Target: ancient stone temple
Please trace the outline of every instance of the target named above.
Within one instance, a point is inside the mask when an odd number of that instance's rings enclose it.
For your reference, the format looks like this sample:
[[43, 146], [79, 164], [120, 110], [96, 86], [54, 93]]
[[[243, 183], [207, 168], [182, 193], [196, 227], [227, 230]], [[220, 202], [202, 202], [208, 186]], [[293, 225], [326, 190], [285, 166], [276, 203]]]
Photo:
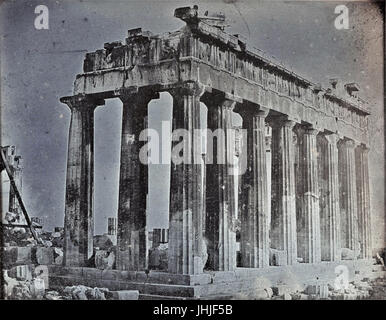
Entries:
[[[371, 247], [368, 160], [368, 110], [357, 94], [359, 87], [354, 83], [343, 84], [333, 79], [330, 88], [324, 89], [252, 50], [239, 36], [226, 33], [224, 16], [199, 16], [197, 7], [175, 9], [175, 16], [187, 24], [178, 31], [157, 35], [138, 29], [129, 30], [125, 43], [118, 42], [106, 43], [102, 49], [86, 54], [82, 73], [75, 76], [74, 95], [60, 98], [71, 110], [68, 152], [65, 216], [65, 266], [84, 266], [93, 253], [93, 111], [107, 99], [119, 97], [123, 104], [122, 135], [117, 236], [118, 246], [116, 269], [135, 271], [146, 270], [146, 204], [148, 167], [139, 160], [139, 152], [144, 143], [138, 136], [147, 126], [147, 108], [150, 101], [158, 98], [160, 92], [169, 92], [173, 98], [172, 130], [185, 129], [193, 136], [183, 143], [185, 155], [192, 158], [201, 153], [199, 144], [194, 139], [192, 131], [200, 128], [200, 103], [204, 103], [208, 110], [207, 126], [211, 130], [232, 128], [231, 115], [236, 112], [241, 116], [245, 139], [241, 142], [245, 145], [246, 172], [239, 176], [239, 195], [235, 194], [235, 180], [229, 164], [212, 162], [203, 171], [199, 162], [172, 164], [169, 221], [168, 274], [200, 275], [208, 265], [212, 271], [234, 271], [236, 267], [236, 206], [240, 223], [240, 268], [263, 269], [272, 266], [271, 252], [276, 252], [276, 265], [316, 264], [325, 261], [340, 261], [343, 250], [353, 252], [353, 259], [368, 259], [372, 257]], [[267, 165], [266, 125], [273, 132], [270, 141], [271, 164]], [[227, 154], [234, 146], [226, 134], [222, 139]], [[212, 158], [218, 158], [215, 150]], [[272, 174], [267, 179], [267, 170]]]

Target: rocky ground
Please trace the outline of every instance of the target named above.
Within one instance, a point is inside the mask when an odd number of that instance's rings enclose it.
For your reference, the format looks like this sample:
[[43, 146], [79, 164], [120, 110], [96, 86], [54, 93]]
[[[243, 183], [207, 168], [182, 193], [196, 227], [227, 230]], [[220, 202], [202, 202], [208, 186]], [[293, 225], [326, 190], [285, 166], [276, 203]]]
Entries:
[[282, 295], [274, 295], [270, 298], [273, 300], [386, 300], [386, 278], [381, 278], [376, 280], [358, 281], [349, 283], [348, 288], [344, 289], [336, 290], [333, 286], [329, 285], [308, 286], [307, 289], [302, 292], [294, 293], [290, 294], [286, 293]]

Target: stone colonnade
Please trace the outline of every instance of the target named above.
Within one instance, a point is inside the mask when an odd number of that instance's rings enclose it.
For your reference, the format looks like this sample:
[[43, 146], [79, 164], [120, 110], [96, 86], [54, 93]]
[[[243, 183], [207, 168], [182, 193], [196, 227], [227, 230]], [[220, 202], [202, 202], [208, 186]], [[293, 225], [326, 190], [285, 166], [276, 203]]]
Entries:
[[[239, 214], [241, 233], [240, 249], [242, 267], [262, 268], [270, 265], [270, 248], [280, 251], [284, 256], [280, 263], [290, 265], [298, 262], [315, 263], [322, 261], [336, 261], [341, 259], [341, 247], [360, 252], [359, 258], [371, 258], [368, 159], [368, 148], [352, 140], [303, 122], [295, 121], [288, 116], [234, 97], [227, 93], [207, 91], [194, 84], [168, 90], [173, 98], [173, 129], [187, 129], [192, 139], [183, 139], [185, 156], [191, 159], [201, 154], [201, 144], [193, 136], [193, 129], [200, 129], [200, 101], [208, 107], [208, 129], [231, 129], [231, 112], [240, 113], [246, 134], [246, 172], [240, 177]], [[170, 197], [168, 267], [170, 273], [185, 274], [200, 274], [205, 269], [227, 271], [236, 269], [236, 229], [234, 176], [230, 173], [232, 163], [218, 161], [217, 143], [225, 146], [225, 156], [234, 147], [230, 136], [226, 134], [214, 140], [212, 161], [203, 171], [200, 163], [174, 163], [172, 158]], [[119, 96], [123, 103], [121, 159], [119, 191], [117, 268], [123, 270], [146, 270], [146, 200], [148, 179], [147, 168], [139, 159], [139, 151], [145, 142], [139, 140], [139, 133], [147, 127], [147, 104], [159, 94], [151, 90], [140, 89], [132, 92], [122, 91]], [[105, 103], [91, 96], [78, 95], [60, 99], [71, 108], [66, 187], [64, 266], [85, 266], [93, 253], [93, 117], [95, 107]], [[265, 124], [272, 127], [272, 165], [271, 186], [267, 180], [266, 141]], [[268, 209], [268, 188], [271, 188], [271, 214]], [[180, 142], [173, 141], [172, 146]]]

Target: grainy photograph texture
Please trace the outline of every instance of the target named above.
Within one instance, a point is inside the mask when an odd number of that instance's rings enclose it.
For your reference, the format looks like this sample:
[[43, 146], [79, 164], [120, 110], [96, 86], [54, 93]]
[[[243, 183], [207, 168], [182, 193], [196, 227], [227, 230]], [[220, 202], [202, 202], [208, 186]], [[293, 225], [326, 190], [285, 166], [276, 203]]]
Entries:
[[[335, 300], [386, 299], [384, 169], [384, 3], [373, 1], [149, 1], [45, 0], [31, 1], [5, 0], [0, 3], [1, 209], [0, 234], [1, 300], [179, 300], [183, 299], [262, 300]], [[160, 307], [153, 314], [169, 314]]]

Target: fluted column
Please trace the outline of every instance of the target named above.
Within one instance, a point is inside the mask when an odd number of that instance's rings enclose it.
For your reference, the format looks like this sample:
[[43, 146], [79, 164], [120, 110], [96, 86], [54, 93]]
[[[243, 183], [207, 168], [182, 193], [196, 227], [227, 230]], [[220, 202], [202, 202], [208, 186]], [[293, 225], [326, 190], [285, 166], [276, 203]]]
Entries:
[[170, 92], [173, 97], [173, 130], [170, 197], [169, 230], [168, 265], [169, 272], [183, 274], [198, 274], [203, 272], [203, 256], [207, 254], [203, 252], [203, 204], [202, 185], [203, 181], [202, 177], [203, 171], [201, 167], [201, 138], [195, 134], [194, 129], [200, 129], [200, 99], [201, 91], [197, 88], [195, 86], [175, 89]]
[[235, 110], [242, 116], [243, 122], [243, 127], [247, 132], [247, 153], [240, 156], [247, 156], [247, 171], [242, 175], [239, 209], [240, 207], [241, 229], [241, 238], [240, 242], [241, 262], [243, 267], [247, 267], [260, 268], [269, 266], [269, 223], [270, 219], [267, 208], [267, 174], [265, 136], [265, 121], [268, 111], [255, 105], [246, 103], [242, 104], [238, 104]]
[[204, 101], [208, 109], [208, 119], [207, 123], [208, 131], [207, 135], [206, 194], [206, 222], [205, 235], [208, 245], [208, 269], [224, 271], [234, 270], [236, 267], [236, 236], [234, 224], [235, 206], [234, 181], [234, 175], [231, 174], [234, 152], [234, 134], [232, 140], [232, 132], [231, 115], [234, 104], [233, 101], [225, 99], [224, 94], [214, 95], [210, 94]]
[[339, 193], [338, 166], [338, 151], [337, 144], [339, 137], [335, 134], [324, 134], [320, 136], [320, 148], [318, 145], [318, 150], [321, 161], [320, 166], [322, 178], [321, 179], [324, 183], [321, 189], [322, 198], [320, 202], [321, 235], [322, 253], [322, 260], [327, 261], [339, 261], [341, 258], [341, 246], [340, 235], [341, 237], [340, 222]]
[[295, 264], [297, 259], [296, 212], [295, 178], [294, 167], [294, 163], [295, 159], [293, 137], [293, 129], [295, 122], [282, 117], [276, 117], [271, 120], [270, 124], [272, 128], [272, 142], [271, 146], [272, 154], [272, 173], [271, 177], [272, 195], [271, 239], [272, 247], [276, 249], [285, 251], [287, 255], [287, 264]]
[[316, 129], [308, 128], [299, 128], [297, 132], [299, 140], [299, 155], [301, 182], [298, 187], [300, 199], [300, 205], [297, 225], [298, 227], [298, 255], [303, 258], [303, 262], [310, 263], [316, 263], [321, 261], [320, 223], [319, 208], [319, 198], [317, 153], [316, 136], [318, 132]]
[[93, 164], [93, 154], [94, 144], [93, 140], [94, 122], [94, 110], [97, 105], [105, 103], [102, 101], [95, 101], [80, 95], [79, 96], [67, 97], [61, 98], [61, 102], [66, 103], [71, 110], [71, 119], [69, 132], [68, 153], [66, 185], [65, 216], [64, 227], [65, 231], [64, 238], [64, 255], [63, 264], [66, 266], [86, 266], [93, 253], [93, 192], [94, 188], [93, 181], [94, 177]]
[[357, 253], [359, 249], [358, 228], [357, 192], [356, 181], [355, 154], [355, 148], [356, 144], [353, 140], [344, 139], [339, 144], [339, 172], [340, 194], [341, 220], [341, 231], [342, 247], [350, 249]]
[[146, 142], [139, 140], [140, 132], [147, 128], [147, 122], [148, 104], [153, 97], [151, 92], [140, 91], [135, 93], [123, 93], [119, 96], [123, 103], [122, 124], [121, 149], [118, 210], [117, 233], [117, 258], [116, 267], [120, 270], [144, 270], [146, 266], [146, 202], [148, 191], [148, 165], [139, 159], [140, 151]]
[[356, 148], [357, 191], [358, 205], [359, 240], [361, 247], [361, 253], [360, 257], [366, 259], [370, 259], [372, 256], [371, 233], [370, 206], [369, 182], [368, 163], [368, 156], [369, 148], [362, 145]]

